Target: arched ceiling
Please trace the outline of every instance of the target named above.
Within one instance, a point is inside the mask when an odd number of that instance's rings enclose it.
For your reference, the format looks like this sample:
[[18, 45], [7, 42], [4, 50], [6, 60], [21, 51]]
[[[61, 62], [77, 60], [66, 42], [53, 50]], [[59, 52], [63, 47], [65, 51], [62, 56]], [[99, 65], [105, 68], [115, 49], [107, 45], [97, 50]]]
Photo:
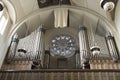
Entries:
[[[79, 25], [83, 25], [89, 28], [89, 27], [93, 27], [94, 31], [96, 31], [100, 33], [101, 35], [105, 35], [107, 29], [106, 29], [102, 27], [106, 27], [105, 24], [104, 19], [107, 20], [104, 17], [95, 12], [85, 8], [74, 7], [70, 6], [63, 6], [60, 8], [68, 8], [69, 12], [69, 23], [68, 27], [69, 27], [73, 28], [78, 29]], [[53, 29], [54, 27], [54, 9], [59, 9], [59, 6], [54, 6], [47, 8], [38, 10], [36, 11], [32, 14], [28, 16], [26, 16], [23, 20], [19, 21], [19, 22], [17, 26], [16, 24], [11, 32], [16, 29], [19, 29], [19, 27], [28, 27], [29, 29], [30, 34], [33, 31], [42, 24], [44, 25], [42, 26], [46, 29]], [[103, 19], [100, 18], [103, 17]], [[98, 29], [100, 30], [95, 30]], [[24, 25], [21, 25], [22, 24]], [[15, 28], [16, 27], [18, 28]]]
[[[15, 8], [17, 21], [18, 21], [25, 17], [26, 16], [39, 10], [41, 10], [40, 14], [36, 16], [35, 16], [29, 20], [25, 22], [23, 26], [25, 27], [29, 27], [29, 32], [30, 32], [34, 31], [35, 27], [37, 27], [41, 24], [43, 24], [44, 25], [46, 29], [51, 28], [55, 27], [54, 26], [54, 16], [53, 12], [54, 6], [53, 9], [48, 10], [48, 8], [47, 10], [42, 12], [42, 10], [40, 9], [45, 9], [47, 8], [39, 8], [37, 0], [9, 0], [10, 2], [14, 7]], [[70, 18], [69, 22], [69, 26], [72, 27], [78, 27], [80, 23], [85, 24], [83, 25], [88, 26], [89, 24], [89, 22], [93, 24], [93, 26], [96, 26], [97, 28], [98, 19], [99, 18], [96, 18], [93, 16], [86, 14], [83, 13], [85, 12], [80, 13], [82, 12], [76, 11], [71, 9], [69, 12], [69, 17], [70, 15], [69, 20]], [[76, 6], [78, 9], [82, 7], [85, 9], [87, 9], [91, 11], [91, 12], [95, 12], [100, 15], [101, 15], [106, 18], [109, 18], [107, 13], [100, 7], [100, 0], [70, 0], [71, 4], [71, 6]], [[104, 31], [103, 30], [104, 29], [98, 28], [98, 29], [102, 29], [100, 31]], [[99, 24], [98, 27], [100, 26], [99, 25], [102, 26]], [[103, 34], [105, 32], [102, 32], [102, 33]], [[84, 17], [84, 22], [83, 20]]]

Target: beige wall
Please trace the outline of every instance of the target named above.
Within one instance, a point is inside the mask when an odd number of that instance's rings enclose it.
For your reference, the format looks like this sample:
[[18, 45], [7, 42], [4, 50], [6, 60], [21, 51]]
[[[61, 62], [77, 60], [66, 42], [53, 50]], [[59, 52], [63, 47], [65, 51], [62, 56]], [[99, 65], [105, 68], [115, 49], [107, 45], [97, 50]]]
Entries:
[[115, 12], [115, 22], [117, 29], [120, 35], [120, 0], [118, 0], [118, 1]]

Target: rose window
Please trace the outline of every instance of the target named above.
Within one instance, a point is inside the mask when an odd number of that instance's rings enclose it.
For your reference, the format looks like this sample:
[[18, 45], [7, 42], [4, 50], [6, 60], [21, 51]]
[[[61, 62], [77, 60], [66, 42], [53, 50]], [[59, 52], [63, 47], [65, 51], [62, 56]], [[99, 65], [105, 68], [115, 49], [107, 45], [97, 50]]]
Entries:
[[56, 37], [52, 39], [51, 44], [50, 50], [51, 54], [51, 55], [56, 56], [61, 56], [70, 57], [74, 55], [75, 53], [75, 41], [71, 36], [67, 35], [59, 35], [61, 36], [56, 36]]

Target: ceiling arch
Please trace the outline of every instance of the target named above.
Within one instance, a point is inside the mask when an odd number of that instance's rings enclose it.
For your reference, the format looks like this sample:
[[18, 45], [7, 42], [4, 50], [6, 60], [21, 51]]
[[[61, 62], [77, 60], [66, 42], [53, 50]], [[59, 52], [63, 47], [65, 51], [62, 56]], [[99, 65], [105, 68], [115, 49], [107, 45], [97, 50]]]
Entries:
[[[91, 10], [87, 8], [83, 7], [67, 6], [61, 6], [62, 9], [63, 8], [68, 8], [71, 16], [69, 17], [71, 17], [70, 21], [70, 25], [69, 27], [75, 28], [78, 29], [78, 26], [81, 24], [87, 26], [85, 27], [89, 27], [89, 23], [95, 24], [92, 26], [97, 27], [95, 26], [99, 27], [103, 27], [103, 30], [100, 31], [102, 31], [105, 30], [105, 33], [107, 29], [109, 31], [114, 34], [112, 35], [115, 35], [116, 39], [120, 39], [118, 33], [117, 35], [117, 31], [116, 28], [115, 28], [113, 23], [112, 23], [104, 17], [98, 13]], [[50, 7], [44, 8], [37, 10], [30, 14], [26, 16], [21, 19], [14, 25], [12, 27], [8, 35], [8, 39], [11, 39], [12, 35], [21, 27], [22, 27], [21, 25], [25, 23], [27, 24], [27, 21], [31, 20], [36, 17], [38, 18], [38, 16], [40, 16], [41, 14], [43, 18], [43, 16], [42, 14], [46, 13], [46, 14], [48, 15], [44, 15], [45, 16], [50, 16], [53, 12], [55, 8], [59, 8], [60, 6], [52, 6]], [[53, 28], [54, 28], [53, 25], [52, 23], [51, 26], [51, 27], [45, 24], [50, 20], [52, 19], [46, 20], [49, 18], [46, 18], [45, 21], [43, 21], [45, 25], [44, 28], [48, 29]], [[38, 22], [42, 22], [42, 18], [40, 20], [40, 18], [35, 21], [35, 22], [37, 21], [38, 23], [35, 23], [39, 25], [41, 24]], [[31, 25], [31, 27], [35, 27], [37, 26]], [[51, 13], [49, 14], [47, 14], [47, 13]], [[84, 17], [84, 22], [83, 20]], [[71, 24], [72, 23], [73, 21], [73, 24]], [[98, 22], [99, 20], [99, 24]]]
[[[71, 25], [73, 24], [69, 25], [74, 27], [79, 25], [80, 23], [86, 26], [90, 25], [86, 23], [88, 23], [88, 21], [86, 20], [93, 21], [96, 25], [97, 21], [95, 20], [99, 19], [100, 20], [99, 25], [105, 27], [110, 31], [111, 29], [114, 30], [116, 29], [112, 29], [113, 27], [113, 26], [106, 18], [99, 14], [86, 8], [82, 7], [67, 6], [61, 6], [61, 8], [68, 8], [70, 12], [70, 14], [71, 16], [69, 17], [74, 16], [74, 20], [76, 17], [77, 22], [76, 20], [76, 25]], [[41, 18], [43, 15], [45, 16], [47, 16], [51, 14], [55, 8], [59, 8], [59, 6], [53, 6], [51, 7], [46, 8], [38, 10], [37, 10], [34, 12], [26, 16], [16, 23], [12, 28], [10, 32], [10, 34], [16, 33], [15, 32], [19, 27], [21, 27], [22, 24], [27, 21], [37, 16], [42, 15]], [[71, 22], [74, 21], [72, 17]], [[82, 22], [83, 20], [84, 17], [84, 22]], [[78, 14], [77, 15], [77, 16], [74, 15]], [[39, 20], [43, 21], [41, 19]], [[48, 14], [46, 15], [43, 14]]]
[[3, 0], [4, 3], [9, 13], [9, 15], [13, 24], [15, 24], [17, 19], [17, 16], [16, 11], [14, 6], [11, 2], [7, 0]]

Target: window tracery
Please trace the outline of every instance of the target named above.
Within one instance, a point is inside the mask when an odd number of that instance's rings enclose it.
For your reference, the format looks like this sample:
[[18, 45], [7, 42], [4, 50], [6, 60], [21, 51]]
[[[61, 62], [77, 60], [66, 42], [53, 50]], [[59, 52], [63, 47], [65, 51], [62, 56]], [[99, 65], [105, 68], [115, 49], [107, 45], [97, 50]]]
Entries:
[[51, 50], [51, 55], [56, 56], [61, 56], [70, 57], [74, 55], [75, 53], [75, 47], [76, 49], [75, 45], [75, 41], [71, 36], [67, 35], [58, 35], [60, 36], [56, 36], [56, 37], [52, 39], [51, 43], [50, 52]]

